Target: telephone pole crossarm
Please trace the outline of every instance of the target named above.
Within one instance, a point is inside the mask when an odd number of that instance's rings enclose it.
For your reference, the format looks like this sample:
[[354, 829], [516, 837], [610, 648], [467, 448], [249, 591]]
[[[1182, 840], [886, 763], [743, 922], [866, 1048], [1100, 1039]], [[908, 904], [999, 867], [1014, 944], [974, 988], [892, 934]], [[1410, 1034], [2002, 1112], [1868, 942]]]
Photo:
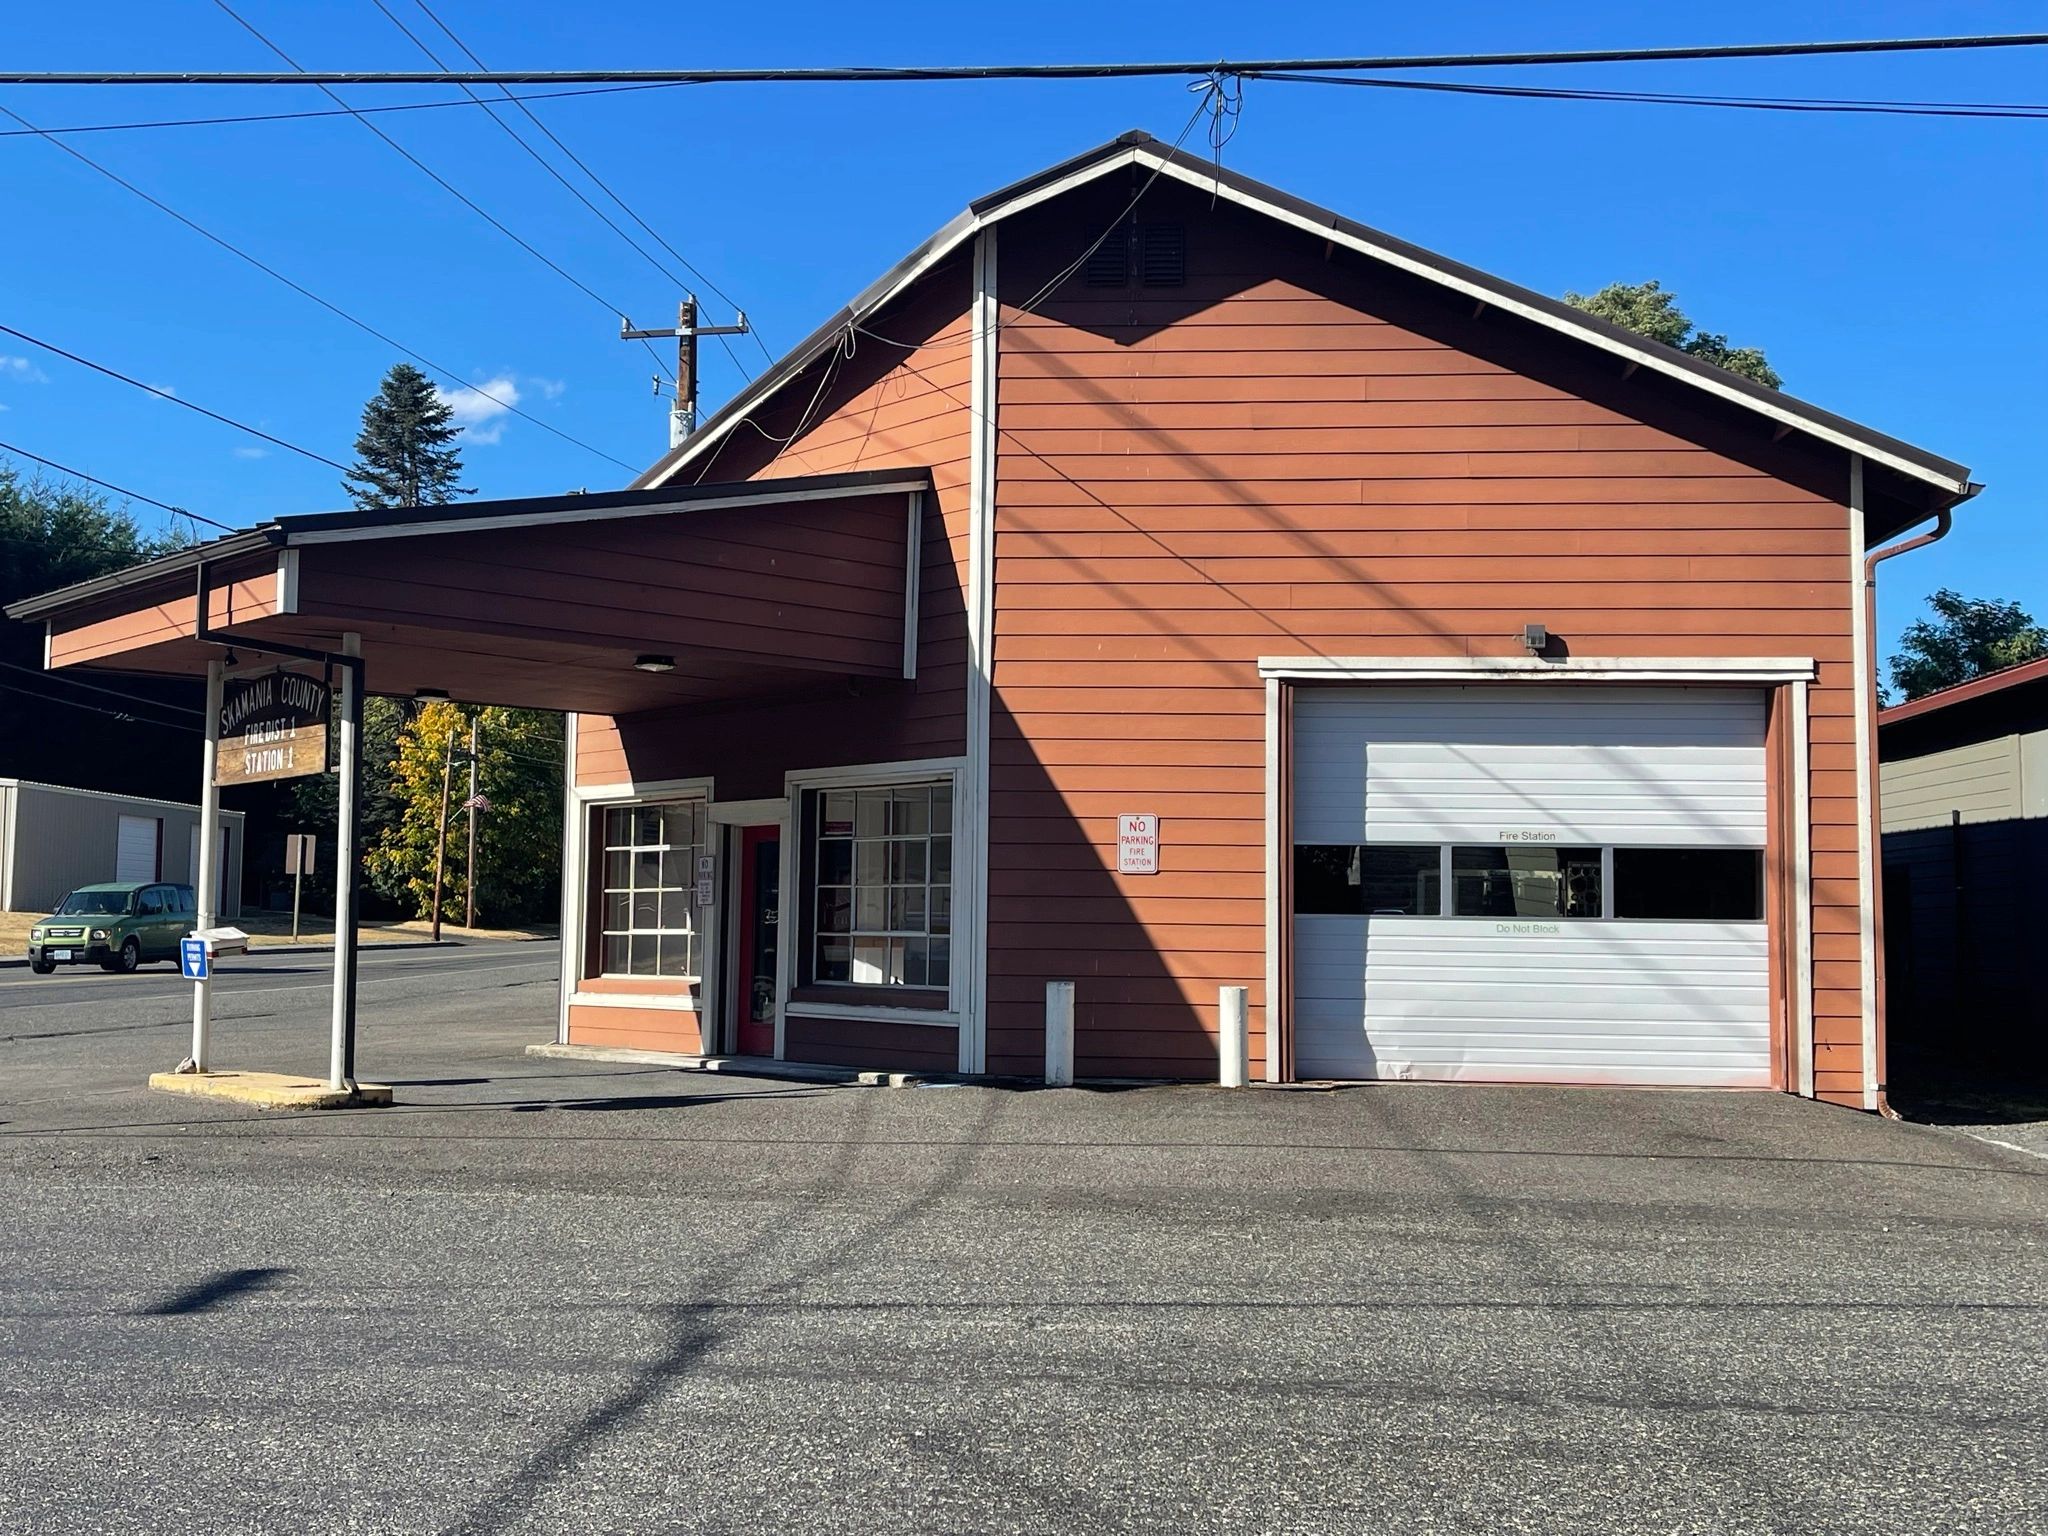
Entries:
[[695, 428], [698, 396], [697, 343], [699, 337], [749, 334], [750, 326], [744, 312], [736, 312], [736, 323], [728, 326], [705, 326], [697, 324], [697, 299], [689, 294], [679, 305], [677, 323], [673, 328], [645, 329], [632, 327], [626, 317], [621, 316], [620, 339], [628, 340], [676, 339], [678, 346], [674, 399], [670, 414], [670, 448], [678, 447]]

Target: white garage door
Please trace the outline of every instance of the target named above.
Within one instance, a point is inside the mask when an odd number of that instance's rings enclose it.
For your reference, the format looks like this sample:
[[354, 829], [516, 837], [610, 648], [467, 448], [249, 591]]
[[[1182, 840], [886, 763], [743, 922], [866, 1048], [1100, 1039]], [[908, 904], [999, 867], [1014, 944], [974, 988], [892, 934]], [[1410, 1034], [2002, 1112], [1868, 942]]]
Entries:
[[1299, 1077], [1755, 1086], [1771, 1082], [1768, 938], [1762, 910], [1766, 804], [1763, 694], [1751, 690], [1600, 687], [1557, 684], [1458, 688], [1302, 689], [1294, 706], [1294, 1029]]
[[118, 825], [115, 880], [123, 882], [149, 882], [159, 878], [158, 859], [160, 843], [160, 820], [156, 818], [120, 815]]

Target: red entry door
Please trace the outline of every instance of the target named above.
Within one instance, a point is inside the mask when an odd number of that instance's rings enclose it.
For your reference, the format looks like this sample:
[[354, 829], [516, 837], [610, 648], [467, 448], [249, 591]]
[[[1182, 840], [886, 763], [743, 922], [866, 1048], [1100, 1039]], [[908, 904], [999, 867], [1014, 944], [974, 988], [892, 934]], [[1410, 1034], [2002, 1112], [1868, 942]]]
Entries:
[[739, 898], [738, 962], [734, 993], [738, 1020], [737, 1051], [744, 1055], [773, 1056], [775, 1048], [779, 922], [780, 826], [768, 825], [742, 829]]

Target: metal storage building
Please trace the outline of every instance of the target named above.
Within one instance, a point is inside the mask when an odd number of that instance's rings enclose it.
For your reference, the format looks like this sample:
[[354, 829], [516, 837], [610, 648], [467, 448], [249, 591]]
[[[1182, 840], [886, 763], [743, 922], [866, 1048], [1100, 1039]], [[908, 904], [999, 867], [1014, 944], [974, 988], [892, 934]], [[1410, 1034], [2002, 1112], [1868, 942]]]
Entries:
[[[0, 910], [45, 913], [77, 886], [112, 881], [155, 881], [194, 885], [200, 812], [198, 806], [11, 779], [0, 779]], [[221, 812], [223, 916], [241, 911], [243, 812]]]

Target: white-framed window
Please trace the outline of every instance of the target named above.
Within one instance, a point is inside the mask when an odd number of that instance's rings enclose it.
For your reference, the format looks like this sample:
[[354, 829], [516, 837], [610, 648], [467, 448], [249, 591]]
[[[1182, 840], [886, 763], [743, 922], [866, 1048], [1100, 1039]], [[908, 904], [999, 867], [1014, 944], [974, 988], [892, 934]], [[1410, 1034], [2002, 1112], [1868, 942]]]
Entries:
[[702, 797], [669, 801], [602, 806], [598, 811], [600, 888], [598, 894], [601, 923], [597, 972], [603, 977], [657, 977], [688, 981], [701, 979], [703, 913], [696, 905], [698, 861], [705, 849], [706, 813]]
[[812, 985], [947, 991], [952, 978], [953, 884], [953, 790], [949, 776], [933, 781], [817, 789], [804, 796], [808, 846], [803, 894], [807, 905], [803, 978]]

